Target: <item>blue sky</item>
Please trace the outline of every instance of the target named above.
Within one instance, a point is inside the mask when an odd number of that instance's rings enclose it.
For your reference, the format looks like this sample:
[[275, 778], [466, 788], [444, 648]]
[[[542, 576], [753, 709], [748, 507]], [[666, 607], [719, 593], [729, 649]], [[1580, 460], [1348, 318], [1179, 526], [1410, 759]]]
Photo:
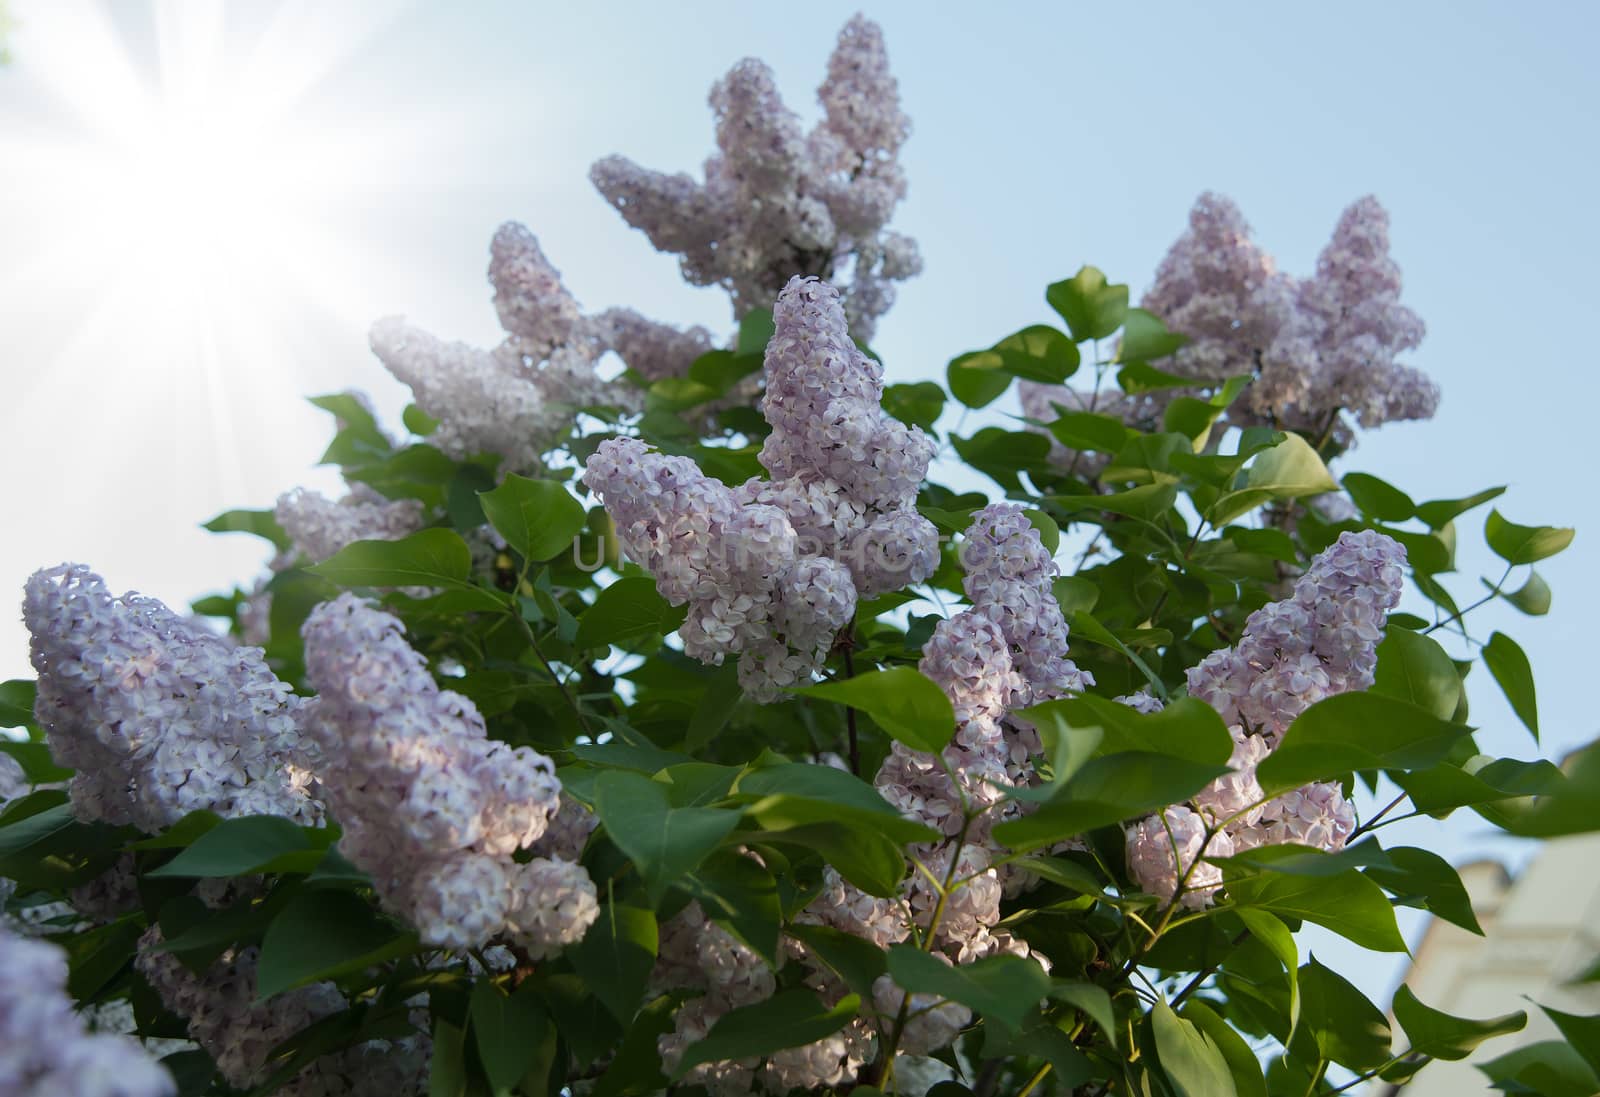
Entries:
[[[17, 592], [29, 571], [70, 557], [172, 603], [253, 575], [262, 559], [254, 543], [199, 533], [195, 524], [228, 506], [263, 506], [294, 484], [330, 484], [313, 470], [327, 424], [300, 396], [363, 386], [392, 414], [405, 399], [365, 350], [366, 327], [397, 311], [444, 336], [488, 343], [497, 331], [483, 276], [489, 235], [506, 218], [527, 222], [586, 307], [627, 304], [660, 319], [728, 328], [725, 298], [681, 283], [673, 259], [655, 253], [588, 186], [588, 163], [617, 151], [655, 168], [696, 171], [711, 143], [708, 85], [743, 55], [768, 60], [789, 103], [810, 119], [827, 53], [856, 5], [444, 3], [230, 3], [197, 86], [208, 103], [248, 73], [267, 122], [227, 127], [233, 187], [212, 187], [159, 213], [193, 232], [185, 276], [156, 238], [124, 233], [150, 219], [120, 166], [149, 126], [127, 107], [193, 49], [190, 4], [14, 0], [13, 63], [0, 77], [0, 317], [0, 455], [8, 493], [0, 581]], [[1049, 316], [1041, 291], [1087, 261], [1141, 290], [1202, 189], [1233, 196], [1284, 269], [1306, 273], [1345, 204], [1373, 192], [1389, 209], [1408, 302], [1430, 327], [1413, 361], [1439, 380], [1445, 397], [1435, 422], [1392, 426], [1365, 438], [1341, 470], [1381, 472], [1421, 500], [1509, 484], [1502, 510], [1515, 522], [1577, 525], [1576, 547], [1541, 568], [1556, 592], [1553, 612], [1540, 621], [1491, 607], [1474, 626], [1503, 627], [1524, 644], [1538, 672], [1545, 753], [1553, 757], [1593, 736], [1584, 622], [1600, 619], [1600, 589], [1585, 577], [1599, 506], [1585, 473], [1596, 393], [1589, 345], [1600, 223], [1594, 196], [1594, 121], [1600, 72], [1589, 60], [1600, 8], [1582, 4], [1019, 4], [987, 5], [866, 4], [883, 25], [914, 135], [903, 156], [912, 188], [895, 226], [919, 239], [928, 265], [881, 325], [876, 343], [896, 381], [939, 376], [949, 357]], [[1484, 748], [1529, 757], [1533, 745], [1487, 679], [1470, 683]], [[1481, 526], [1462, 528], [1460, 594], [1494, 566], [1478, 548]], [[27, 673], [25, 633], [0, 625], [0, 678]], [[1491, 848], [1465, 818], [1443, 840], [1458, 857]], [[203, 144], [178, 148], [190, 183], [216, 168]], [[1391, 961], [1351, 954], [1374, 986], [1392, 977]]]

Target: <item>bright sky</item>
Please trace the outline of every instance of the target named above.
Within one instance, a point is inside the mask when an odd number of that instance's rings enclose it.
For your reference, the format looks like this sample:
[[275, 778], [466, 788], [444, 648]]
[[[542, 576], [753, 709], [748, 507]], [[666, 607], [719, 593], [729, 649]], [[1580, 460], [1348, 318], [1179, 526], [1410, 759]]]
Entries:
[[[0, 69], [0, 439], [6, 499], [0, 587], [16, 593], [31, 570], [72, 558], [173, 605], [255, 575], [263, 560], [256, 541], [202, 533], [197, 524], [231, 506], [264, 506], [295, 484], [332, 485], [313, 465], [327, 439], [328, 419], [300, 398], [353, 386], [369, 389], [392, 418], [405, 397], [365, 350], [369, 323], [397, 311], [446, 337], [489, 343], [498, 331], [483, 275], [491, 231], [504, 219], [526, 221], [587, 308], [626, 303], [662, 320], [728, 327], [725, 298], [690, 286], [591, 190], [590, 162], [619, 151], [650, 167], [695, 171], [712, 144], [707, 87], [743, 55], [768, 60], [790, 105], [812, 118], [826, 56], [855, 3], [762, 4], [614, 5], [598, 20], [586, 4], [481, 3], [13, 0], [12, 65]], [[1538, 673], [1545, 754], [1553, 757], [1594, 736], [1586, 637], [1600, 617], [1600, 586], [1584, 576], [1600, 526], [1600, 496], [1584, 480], [1592, 428], [1577, 414], [1600, 394], [1585, 362], [1600, 236], [1592, 141], [1600, 74], [1587, 55], [1600, 29], [1600, 7], [1579, 4], [1395, 3], [1193, 5], [1161, 4], [865, 5], [883, 26], [915, 134], [904, 155], [912, 190], [894, 226], [920, 240], [928, 266], [881, 325], [876, 344], [896, 381], [941, 375], [947, 359], [1049, 315], [1042, 288], [1088, 261], [1142, 290], [1201, 189], [1232, 195], [1285, 269], [1306, 274], [1344, 205], [1372, 192], [1389, 208], [1408, 301], [1430, 332], [1415, 358], [1444, 388], [1440, 418], [1372, 434], [1341, 470], [1382, 472], [1420, 500], [1509, 483], [1502, 510], [1518, 523], [1577, 525], [1576, 548], [1540, 567], [1556, 592], [1548, 618], [1481, 610], [1476, 629], [1505, 628], [1525, 646]], [[1484, 749], [1527, 757], [1535, 748], [1486, 677], [1470, 684]], [[17, 623], [0, 626], [0, 678], [27, 675], [26, 635]], [[1456, 593], [1470, 597], [1492, 566], [1466, 528]], [[1350, 950], [1333, 958], [1380, 992], [1393, 962]], [[1463, 817], [1446, 840], [1458, 858], [1483, 854], [1487, 828]], [[1420, 828], [1409, 839], [1438, 846], [1437, 831]]]

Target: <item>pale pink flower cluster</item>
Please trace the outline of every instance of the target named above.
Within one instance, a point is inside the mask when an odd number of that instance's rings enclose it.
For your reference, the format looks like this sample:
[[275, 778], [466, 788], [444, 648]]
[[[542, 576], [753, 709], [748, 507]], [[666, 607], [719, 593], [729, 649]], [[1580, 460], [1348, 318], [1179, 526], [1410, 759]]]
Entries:
[[1299, 714], [1324, 697], [1371, 688], [1387, 615], [1398, 604], [1403, 580], [1405, 548], [1383, 534], [1369, 530], [1345, 533], [1311, 563], [1289, 597], [1252, 613], [1236, 648], [1217, 650], [1188, 672], [1190, 694], [1211, 704], [1229, 724], [1234, 743], [1230, 771], [1197, 794], [1188, 805], [1176, 805], [1128, 829], [1129, 872], [1142, 889], [1169, 901], [1182, 890], [1180, 901], [1195, 910], [1212, 902], [1222, 882], [1221, 869], [1198, 858], [1226, 857], [1263, 845], [1297, 843], [1337, 853], [1355, 828], [1354, 811], [1336, 782], [1313, 783], [1267, 800], [1255, 772]]
[[504, 935], [540, 959], [580, 939], [599, 912], [594, 885], [581, 865], [556, 857], [516, 861], [512, 855], [540, 839], [558, 806], [559, 786], [551, 760], [528, 747], [513, 747], [487, 737], [482, 716], [467, 698], [439, 688], [423, 658], [406, 642], [400, 621], [347, 593], [314, 609], [303, 629], [307, 678], [319, 694], [304, 707], [304, 731], [322, 750], [317, 776], [342, 826], [341, 851], [370, 875], [383, 901], [416, 926], [424, 942], [456, 949], [475, 948]]
[[422, 503], [413, 499], [389, 500], [368, 486], [357, 483], [341, 499], [331, 500], [315, 490], [297, 489], [279, 496], [273, 516], [289, 537], [296, 552], [311, 563], [320, 563], [358, 540], [399, 540], [423, 528], [426, 520]]
[[0, 1093], [22, 1097], [57, 1095], [76, 1097], [175, 1097], [178, 1088], [165, 1068], [156, 1063], [136, 1040], [120, 1035], [88, 1032], [67, 991], [68, 957], [57, 945], [15, 934], [0, 924]]
[[[319, 1020], [346, 1010], [348, 1002], [332, 982], [321, 982], [256, 1000], [258, 948], [228, 949], [201, 975], [192, 971], [171, 953], [162, 951], [163, 939], [160, 929], [152, 926], [140, 940], [135, 965], [166, 1007], [185, 1021], [191, 1038], [213, 1058], [222, 1077], [234, 1088], [247, 1089], [261, 1083], [272, 1073], [271, 1056], [277, 1046]], [[298, 1075], [273, 1092], [288, 1097], [414, 1097], [426, 1091], [431, 1049], [431, 1039], [422, 1031], [402, 1039], [371, 1041], [315, 1059]], [[426, 1027], [426, 1011], [413, 1020]]]
[[842, 31], [818, 95], [826, 116], [808, 134], [780, 98], [771, 69], [757, 59], [742, 60], [710, 92], [718, 150], [705, 163], [703, 184], [686, 175], [653, 172], [617, 155], [594, 164], [590, 179], [630, 225], [645, 232], [657, 250], [679, 254], [684, 277], [694, 285], [719, 285], [731, 294], [736, 317], [770, 304], [792, 276], [819, 276], [841, 285], [852, 330], [863, 339], [871, 338], [877, 319], [894, 303], [894, 283], [919, 273], [922, 263], [913, 240], [885, 228], [907, 187], [897, 155], [909, 132], [878, 25], [858, 15]]
[[[1352, 443], [1356, 425], [1370, 429], [1392, 421], [1431, 418], [1437, 407], [1440, 391], [1425, 374], [1396, 360], [1419, 345], [1425, 330], [1420, 317], [1400, 303], [1401, 275], [1389, 252], [1388, 215], [1374, 197], [1364, 197], [1344, 210], [1311, 278], [1298, 279], [1279, 270], [1273, 258], [1256, 244], [1238, 207], [1224, 196], [1202, 193], [1190, 214], [1189, 227], [1164, 258], [1141, 304], [1190, 341], [1158, 366], [1168, 372], [1193, 379], [1207, 392], [1234, 375], [1253, 379], [1230, 408], [1227, 418], [1237, 425], [1268, 425]], [[1097, 401], [1096, 409], [1142, 429], [1156, 429], [1171, 398], [1196, 391], [1179, 387]], [[1046, 422], [1055, 418], [1051, 403], [1081, 411], [1091, 396], [1068, 387], [1021, 383], [1024, 416]], [[1057, 458], [1070, 462], [1073, 454], [1061, 446]], [[1079, 463], [1082, 473], [1099, 471], [1093, 464]]]
[[112, 596], [101, 578], [84, 566], [69, 564], [37, 572], [26, 583], [23, 616], [31, 638], [30, 656], [39, 681], [35, 713], [56, 762], [76, 770], [69, 786], [74, 813], [83, 820], [133, 825], [150, 833], [165, 828], [191, 811], [206, 809], [224, 816], [276, 814], [309, 824], [320, 822], [323, 807], [307, 793], [306, 757], [297, 723], [302, 701], [267, 668], [261, 649], [236, 646], [154, 599], [132, 594]]
[[782, 292], [775, 310], [775, 333], [766, 350], [764, 414], [773, 427], [759, 457], [773, 479], [754, 479], [734, 489], [704, 475], [690, 458], [661, 456], [633, 438], [604, 441], [588, 462], [584, 483], [602, 497], [624, 550], [652, 574], [663, 597], [690, 610], [680, 631], [686, 654], [717, 665], [728, 655], [740, 656], [739, 675], [746, 692], [758, 700], [775, 700], [787, 689], [809, 682], [826, 658], [836, 633], [852, 618], [857, 599], [927, 579], [938, 563], [937, 529], [914, 510], [915, 494], [934, 452], [931, 439], [882, 414], [882, 371], [849, 341], [836, 292], [821, 282], [797, 278]]
[[628, 365], [647, 377], [681, 373], [710, 343], [702, 329], [680, 332], [621, 309], [586, 317], [540, 248], [535, 236], [521, 224], [505, 223], [492, 240], [489, 274], [505, 340], [492, 351], [440, 339], [395, 317], [380, 320], [371, 331], [371, 348], [391, 373], [412, 389], [416, 405], [439, 424], [427, 441], [451, 457], [462, 459], [485, 453], [500, 455], [507, 470], [538, 468], [543, 453], [559, 441], [582, 408], [600, 406], [637, 411], [638, 393], [633, 387], [604, 380], [596, 370], [603, 353], [615, 347]]

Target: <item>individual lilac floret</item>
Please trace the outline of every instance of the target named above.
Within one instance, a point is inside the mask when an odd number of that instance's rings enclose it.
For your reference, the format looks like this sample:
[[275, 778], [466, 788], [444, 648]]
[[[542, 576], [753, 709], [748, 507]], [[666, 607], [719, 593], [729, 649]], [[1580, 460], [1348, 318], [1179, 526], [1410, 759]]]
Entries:
[[1188, 672], [1189, 693], [1210, 703], [1229, 724], [1240, 724], [1274, 742], [1301, 712], [1326, 696], [1371, 687], [1376, 666], [1376, 649], [1383, 636], [1387, 613], [1399, 603], [1406, 552], [1394, 539], [1372, 530], [1341, 533], [1338, 541], [1314, 559], [1288, 599], [1267, 605], [1249, 616], [1237, 648], [1217, 650]]
[[718, 150], [706, 161], [703, 184], [688, 176], [651, 172], [622, 157], [611, 156], [592, 165], [590, 179], [630, 225], [644, 232], [658, 250], [679, 254], [684, 275], [693, 284], [723, 286], [731, 295], [736, 317], [770, 304], [791, 277], [811, 275], [831, 279], [844, 286], [844, 309], [856, 334], [870, 339], [876, 321], [894, 302], [893, 283], [916, 274], [921, 264], [914, 242], [885, 228], [906, 187], [897, 155], [909, 131], [877, 25], [858, 15], [843, 29], [819, 95], [826, 116], [808, 135], [779, 97], [772, 72], [760, 60], [741, 60], [710, 92]]
[[1207, 842], [1207, 825], [1202, 817], [1185, 806], [1177, 805], [1166, 809], [1162, 814], [1148, 817], [1127, 830], [1127, 856], [1130, 875], [1142, 890], [1168, 902], [1181, 893], [1180, 903], [1191, 909], [1201, 909], [1211, 903], [1222, 882], [1221, 869], [1202, 858], [1231, 856], [1235, 851], [1231, 837], [1225, 831], [1214, 831]]
[[1313, 321], [1322, 403], [1329, 408], [1343, 408], [1354, 414], [1363, 427], [1371, 428], [1388, 421], [1431, 418], [1438, 406], [1439, 388], [1419, 370], [1399, 364], [1395, 357], [1419, 346], [1426, 330], [1416, 313], [1399, 303], [1402, 275], [1389, 254], [1388, 215], [1375, 198], [1367, 195], [1342, 213], [1330, 241], [1318, 258], [1315, 276], [1300, 287], [1299, 306]]
[[320, 563], [358, 540], [399, 540], [423, 528], [425, 518], [422, 503], [413, 499], [389, 500], [364, 484], [357, 484], [341, 499], [332, 501], [317, 491], [297, 489], [279, 496], [273, 515], [291, 540], [295, 551], [312, 563]]
[[306, 795], [298, 717], [301, 701], [267, 668], [260, 648], [238, 647], [153, 599], [133, 594], [113, 597], [100, 577], [81, 565], [68, 564], [34, 573], [26, 585], [23, 612], [31, 637], [30, 656], [39, 681], [35, 712], [56, 762], [77, 771], [69, 786], [73, 811], [79, 818], [156, 831], [201, 808], [224, 816], [276, 813], [310, 825], [321, 820], [321, 806]]
[[[234, 1088], [247, 1089], [260, 1084], [272, 1073], [269, 1060], [277, 1046], [317, 1021], [348, 1009], [345, 997], [332, 982], [320, 982], [256, 1000], [259, 948], [229, 949], [198, 975], [172, 954], [161, 950], [162, 932], [154, 926], [140, 939], [135, 965], [166, 1008], [185, 1020], [190, 1037], [213, 1058], [221, 1075]], [[416, 1092], [425, 1085], [431, 1048], [431, 1038], [420, 1032], [404, 1038], [370, 1041], [315, 1059], [300, 1074], [272, 1092], [290, 1097], [373, 1097]], [[413, 1021], [427, 1024], [425, 1012]]]
[[400, 621], [347, 593], [314, 609], [303, 629], [308, 680], [319, 692], [305, 710], [305, 730], [323, 750], [318, 776], [344, 830], [340, 850], [371, 875], [383, 901], [416, 925], [425, 942], [455, 949], [475, 948], [505, 933], [536, 957], [553, 954], [581, 936], [598, 911], [593, 884], [582, 868], [559, 860], [514, 861], [511, 854], [538, 841], [558, 803], [559, 787], [551, 760], [528, 747], [513, 747], [487, 737], [482, 717], [469, 699], [439, 688], [422, 657], [406, 643]]
[[60, 1094], [75, 1097], [174, 1097], [178, 1088], [166, 1069], [153, 1061], [137, 1041], [126, 1036], [88, 1033], [67, 992], [68, 961], [64, 950], [53, 944], [17, 935], [0, 924], [0, 1093], [29, 1097]]

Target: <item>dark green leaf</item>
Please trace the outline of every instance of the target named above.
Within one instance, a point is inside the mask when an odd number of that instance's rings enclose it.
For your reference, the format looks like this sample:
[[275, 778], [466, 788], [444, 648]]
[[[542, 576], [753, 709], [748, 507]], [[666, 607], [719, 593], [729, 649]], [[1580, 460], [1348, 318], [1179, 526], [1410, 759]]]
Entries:
[[1496, 1086], [1507, 1093], [1535, 1097], [1593, 1097], [1600, 1089], [1600, 1076], [1571, 1044], [1563, 1041], [1549, 1040], [1524, 1046], [1477, 1066]]
[[474, 586], [469, 582], [471, 563], [470, 550], [459, 534], [447, 529], [434, 528], [420, 531], [398, 541], [366, 540], [352, 543], [327, 560], [306, 570], [344, 586], [367, 587], [437, 586], [464, 592], [476, 608], [488, 610], [503, 608], [501, 599], [489, 591]]
[[736, 345], [737, 352], [741, 355], [762, 355], [775, 332], [775, 326], [772, 310], [767, 308], [756, 308], [745, 314], [740, 322]]
[[1286, 975], [1289, 992], [1288, 1013], [1288, 1025], [1291, 1037], [1300, 1020], [1300, 1000], [1298, 980], [1298, 950], [1292, 933], [1276, 915], [1268, 911], [1246, 907], [1235, 907], [1233, 913], [1242, 921], [1252, 937], [1261, 943], [1282, 965]]
[[1106, 698], [1085, 694], [1079, 697], [1047, 702], [1020, 711], [1017, 715], [1039, 726], [1051, 725], [1072, 730], [1099, 728], [1103, 734], [1097, 753], [1102, 755], [1131, 751], [1165, 754], [1190, 761], [1212, 765], [1225, 765], [1231, 756], [1234, 741], [1214, 708], [1194, 698], [1178, 698], [1157, 713], [1146, 714]]
[[548, 480], [525, 478], [511, 473], [500, 486], [479, 496], [485, 515], [509, 545], [527, 559], [540, 561], [552, 559], [571, 547], [575, 539], [585, 526], [587, 517], [583, 507], [564, 485]]
[[1442, 918], [1482, 937], [1483, 932], [1476, 919], [1469, 896], [1455, 869], [1438, 855], [1417, 847], [1396, 847], [1386, 851], [1390, 866], [1374, 865], [1366, 868], [1366, 875], [1396, 896], [1397, 900], [1422, 907]]
[[1530, 662], [1520, 646], [1504, 634], [1496, 631], [1482, 650], [1482, 658], [1516, 714], [1538, 742], [1539, 735], [1536, 693]]
[[203, 528], [212, 532], [243, 532], [260, 537], [270, 542], [280, 551], [286, 551], [291, 545], [290, 538], [278, 523], [273, 511], [229, 510], [204, 523]]
[[429, 1077], [429, 1097], [464, 1097], [467, 1092], [467, 1080], [465, 1058], [465, 1031], [441, 1017], [436, 1017], [433, 1030]]
[[943, 749], [954, 733], [954, 713], [949, 699], [938, 685], [912, 667], [895, 668], [862, 674], [852, 678], [796, 689], [796, 693], [842, 704], [866, 713], [892, 737], [917, 750], [935, 752]]
[[630, 857], [654, 899], [658, 899], [679, 877], [695, 868], [741, 820], [739, 812], [710, 808], [671, 808], [665, 786], [635, 773], [619, 770], [602, 773], [595, 784], [596, 800], [595, 809], [612, 840]]
[[816, 1042], [843, 1028], [856, 1013], [861, 1001], [855, 994], [846, 995], [836, 1006], [828, 1008], [809, 990], [797, 988], [779, 992], [765, 1001], [728, 1012], [718, 1019], [704, 1039], [686, 1048], [672, 1076], [675, 1080], [700, 1063], [768, 1055], [775, 1051]]
[[1453, 662], [1445, 651], [1430, 637], [1392, 626], [1377, 649], [1378, 664], [1373, 692], [1408, 702], [1443, 720], [1450, 720], [1461, 702], [1462, 684]]
[[36, 683], [31, 680], [12, 679], [0, 683], [0, 727], [31, 727], [34, 722], [33, 710], [36, 698]]
[[1047, 424], [1050, 433], [1070, 449], [1115, 454], [1126, 446], [1134, 434], [1125, 424], [1111, 416], [1085, 411], [1070, 410], [1055, 404], [1060, 416]]
[[231, 877], [266, 871], [312, 871], [329, 843], [327, 834], [307, 830], [287, 819], [275, 816], [245, 816], [226, 820], [209, 829], [168, 863], [146, 874], [155, 877]]
[[1267, 1090], [1260, 1061], [1246, 1040], [1209, 1006], [1196, 999], [1192, 999], [1182, 1008], [1181, 1017], [1190, 1023], [1217, 1047], [1226, 1062], [1239, 1097], [1267, 1097]]
[[1391, 1057], [1391, 1031], [1384, 1014], [1348, 981], [1312, 959], [1299, 971], [1302, 1002], [1302, 1028], [1312, 1036], [1323, 1057], [1357, 1071], [1377, 1069]]
[[888, 385], [883, 392], [882, 405], [889, 414], [904, 423], [931, 430], [943, 410], [946, 398], [943, 390], [935, 382], [903, 383]]
[[1415, 503], [1405, 492], [1374, 476], [1362, 473], [1347, 473], [1343, 479], [1343, 487], [1361, 511], [1371, 517], [1387, 522], [1402, 522], [1414, 517], [1417, 508]]
[[479, 1059], [492, 1086], [498, 1091], [508, 1091], [519, 1082], [538, 1058], [546, 1036], [553, 1036], [553, 1029], [544, 1008], [530, 992], [519, 992], [508, 997], [488, 979], [480, 979], [474, 983], [470, 1001], [470, 1022]]
[[1328, 779], [1359, 770], [1423, 769], [1442, 760], [1458, 740], [1470, 733], [1470, 728], [1443, 720], [1412, 704], [1376, 693], [1360, 692], [1337, 695], [1316, 703], [1299, 716], [1289, 728], [1275, 751], [1258, 765], [1257, 778], [1268, 794], [1284, 791], [1312, 781]]
[[1258, 908], [1317, 923], [1363, 947], [1380, 952], [1406, 952], [1406, 947], [1398, 929], [1393, 909], [1379, 886], [1354, 869], [1332, 876], [1289, 875], [1266, 871], [1250, 877], [1228, 878], [1226, 893], [1238, 906]]
[[900, 944], [889, 949], [888, 970], [897, 985], [908, 992], [932, 994], [961, 1003], [987, 1018], [1015, 1029], [1021, 1026], [1025, 1017], [1051, 989], [1049, 978], [1036, 962], [1005, 954], [987, 957], [968, 964], [954, 966], [910, 944]]
[[1541, 1004], [1540, 1007], [1568, 1041], [1579, 1053], [1593, 1070], [1600, 1072], [1600, 1014], [1584, 1016], [1562, 1012]]
[[1123, 330], [1117, 356], [1119, 361], [1149, 361], [1165, 357], [1173, 353], [1188, 341], [1185, 336], [1170, 331], [1162, 320], [1144, 308], [1127, 308], [1123, 323]]
[[832, 766], [790, 763], [757, 768], [740, 777], [735, 793], [751, 803], [747, 814], [769, 831], [817, 823], [840, 822], [880, 833], [901, 844], [933, 840], [933, 832], [922, 824], [904, 817], [867, 782]]
[[875, 980], [887, 972], [887, 956], [883, 950], [862, 938], [825, 926], [794, 923], [785, 931], [807, 946], [822, 962], [835, 971], [851, 990], [864, 998], [870, 998]]
[[599, 916], [569, 955], [574, 968], [582, 978], [586, 988], [600, 999], [613, 1015], [626, 1026], [634, 1016], [656, 958], [659, 942], [657, 920], [652, 910], [626, 904], [608, 902], [601, 905]]
[[1185, 800], [1226, 771], [1226, 766], [1203, 764], [1164, 754], [1130, 752], [1098, 757], [1088, 762], [1047, 802], [1032, 814], [996, 825], [994, 838], [1019, 852], [1039, 848]]
[[[1552, 602], [1552, 592], [1545, 580], [1534, 571], [1530, 571], [1527, 579], [1521, 588], [1514, 592], [1507, 593], [1503, 592], [1499, 595], [1524, 613], [1533, 616], [1542, 616], [1549, 612]], [[1485, 581], [1485, 585], [1495, 589]]]
[[619, 579], [600, 592], [594, 603], [580, 615], [575, 643], [578, 648], [590, 650], [616, 644], [624, 646], [631, 642], [671, 632], [682, 623], [686, 611], [681, 607], [673, 607], [657, 592], [655, 581], [648, 577], [630, 576]]
[[1456, 1017], [1425, 1005], [1419, 1001], [1408, 987], [1402, 984], [1395, 993], [1392, 1012], [1411, 1043], [1408, 1054], [1419, 1054], [1450, 1061], [1466, 1058], [1478, 1045], [1491, 1038], [1523, 1030], [1527, 1021], [1527, 1013], [1520, 1011], [1481, 1021]]
[[1427, 501], [1415, 507], [1416, 516], [1434, 530], [1441, 529], [1461, 514], [1501, 495], [1506, 491], [1505, 487], [1494, 487], [1461, 499]]
[[353, 972], [412, 951], [418, 943], [414, 934], [404, 934], [355, 893], [330, 888], [303, 891], [270, 923], [261, 946], [256, 989], [257, 1000], [264, 1000], [287, 989]]
[[1051, 999], [1064, 1002], [1071, 1005], [1100, 1028], [1112, 1047], [1117, 1046], [1119, 1037], [1115, 1014], [1109, 993], [1103, 988], [1092, 983], [1076, 982], [1065, 982], [1058, 980], [1052, 983], [1048, 995]]

